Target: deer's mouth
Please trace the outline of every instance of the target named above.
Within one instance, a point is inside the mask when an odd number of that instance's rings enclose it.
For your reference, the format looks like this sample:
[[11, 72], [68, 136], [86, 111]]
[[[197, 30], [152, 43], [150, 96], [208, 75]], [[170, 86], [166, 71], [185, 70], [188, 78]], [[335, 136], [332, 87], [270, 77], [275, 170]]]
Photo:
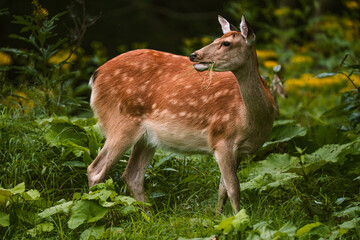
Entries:
[[209, 69], [212, 68], [213, 64], [214, 63], [206, 62], [199, 62], [201, 63], [196, 63], [193, 65], [196, 70], [199, 71], [204, 71]]

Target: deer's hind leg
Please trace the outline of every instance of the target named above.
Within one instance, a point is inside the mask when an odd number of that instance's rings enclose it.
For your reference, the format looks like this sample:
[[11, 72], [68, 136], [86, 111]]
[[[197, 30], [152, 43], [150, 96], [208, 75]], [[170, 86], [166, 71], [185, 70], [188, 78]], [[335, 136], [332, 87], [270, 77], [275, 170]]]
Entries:
[[129, 189], [132, 196], [138, 201], [147, 202], [147, 200], [144, 189], [144, 178], [146, 170], [155, 152], [156, 147], [148, 145], [145, 138], [141, 138], [134, 146], [126, 168], [123, 174], [123, 178], [127, 185]]
[[95, 159], [89, 166], [87, 170], [88, 176], [89, 188], [96, 184], [104, 181], [107, 174], [123, 154], [130, 148], [138, 141], [145, 131], [140, 125], [139, 123], [129, 122], [128, 119], [124, 119], [124, 121], [119, 121], [115, 127], [109, 128], [107, 130], [107, 138], [105, 142], [104, 146], [98, 155]]

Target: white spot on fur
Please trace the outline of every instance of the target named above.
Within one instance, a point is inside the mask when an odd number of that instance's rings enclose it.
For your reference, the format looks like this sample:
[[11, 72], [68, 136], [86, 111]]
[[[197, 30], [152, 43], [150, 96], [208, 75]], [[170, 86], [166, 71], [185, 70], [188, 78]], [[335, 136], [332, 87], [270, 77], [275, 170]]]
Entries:
[[230, 119], [230, 114], [226, 114], [222, 117], [222, 121], [225, 122], [229, 121]]
[[204, 95], [199, 98], [205, 103], [209, 102], [208, 101], [208, 97]]
[[116, 69], [114, 72], [114, 76], [116, 76], [120, 74], [121, 72], [121, 70], [120, 69]]

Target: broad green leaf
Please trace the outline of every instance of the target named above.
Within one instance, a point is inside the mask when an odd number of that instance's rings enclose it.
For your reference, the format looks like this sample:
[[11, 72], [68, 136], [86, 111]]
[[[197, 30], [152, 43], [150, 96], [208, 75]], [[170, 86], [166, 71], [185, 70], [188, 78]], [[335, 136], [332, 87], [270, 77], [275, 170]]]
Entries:
[[233, 216], [231, 217], [229, 217], [222, 220], [219, 224], [214, 227], [215, 229], [220, 231], [224, 233], [225, 234], [227, 234], [234, 230], [232, 223], [232, 221], [233, 221], [235, 217]]
[[[282, 235], [283, 236], [287, 236], [293, 238], [295, 236], [297, 228], [293, 223], [289, 222], [288, 222], [280, 228], [274, 235], [274, 237]], [[279, 234], [282, 233], [286, 235]], [[279, 239], [281, 239], [280, 237]]]
[[105, 230], [105, 226], [103, 225], [99, 226], [97, 226], [91, 227], [82, 232], [80, 236], [80, 240], [98, 239], [99, 239], [102, 234], [103, 234]]
[[279, 154], [273, 153], [275, 154], [270, 154], [266, 159], [262, 161], [257, 163], [254, 169], [255, 169], [256, 173], [259, 174], [272, 173], [285, 172], [291, 168], [294, 167], [299, 164], [299, 159], [296, 157], [292, 156], [288, 154]]
[[271, 134], [270, 139], [271, 140], [264, 143], [263, 147], [269, 147], [279, 143], [286, 142], [296, 137], [306, 136], [307, 130], [305, 127], [303, 127], [291, 124], [286, 124], [284, 125], [278, 125], [274, 127], [273, 128]]
[[42, 212], [37, 215], [41, 218], [45, 218], [61, 212], [67, 214], [68, 214], [69, 211], [73, 203], [73, 201], [68, 201], [70, 202], [67, 202], [60, 204], [57, 205], [46, 209]]
[[15, 188], [9, 189], [13, 194], [23, 194], [21, 193], [25, 192], [25, 183], [23, 182], [19, 184], [14, 187]]
[[64, 145], [69, 147], [73, 146], [78, 147], [76, 146], [86, 147], [88, 139], [84, 130], [84, 129], [80, 128], [80, 127], [70, 123], [64, 122], [58, 122], [56, 123], [51, 123], [50, 127], [47, 131], [45, 135], [45, 138], [48, 143], [59, 147]]
[[276, 232], [275, 230], [271, 229], [271, 228], [267, 222], [263, 221], [258, 223], [253, 226], [253, 229], [260, 233], [261, 240], [262, 239], [272, 239], [272, 237]]
[[360, 214], [360, 206], [353, 206], [355, 207], [350, 207], [345, 209], [345, 210], [335, 213], [334, 216], [339, 217], [343, 217], [350, 216], [354, 217], [355, 216], [359, 216]]
[[135, 206], [131, 205], [130, 205], [123, 207], [121, 210], [121, 214], [125, 216], [131, 213], [134, 213], [138, 211], [138, 210]]
[[246, 228], [250, 225], [250, 218], [247, 214], [245, 209], [241, 209], [235, 216], [235, 217], [232, 222], [232, 226], [236, 229], [242, 232], [244, 232]]
[[22, 196], [25, 200], [38, 200], [40, 198], [40, 194], [39, 191], [35, 190], [31, 189], [33, 190], [30, 190], [26, 192], [23, 193]]
[[296, 237], [300, 237], [307, 233], [309, 233], [312, 229], [320, 226], [323, 225], [322, 223], [318, 222], [314, 223], [312, 223], [308, 224], [297, 230], [296, 234], [295, 235]]
[[111, 203], [107, 202], [107, 199], [112, 196], [114, 197], [118, 194], [115, 191], [111, 190], [102, 189], [92, 193], [88, 194], [85, 193], [82, 198], [82, 200], [87, 200], [85, 199], [92, 200], [99, 200], [99, 204], [103, 206], [104, 207], [109, 207], [114, 205], [116, 203]]
[[114, 183], [112, 179], [108, 179], [105, 183], [99, 183], [89, 189], [93, 192], [94, 192], [98, 190], [106, 189], [107, 190], [113, 190], [114, 192], [116, 183]]
[[10, 215], [3, 212], [0, 212], [0, 226], [4, 227], [8, 227], [9, 225], [9, 219]]
[[257, 232], [251, 231], [248, 235], [246, 239], [247, 240], [263, 240], [259, 235]]
[[128, 196], [124, 196], [120, 195], [121, 196], [116, 196], [115, 198], [115, 202], [118, 202], [124, 205], [131, 205], [137, 201], [133, 198]]
[[81, 200], [76, 202], [75, 202], [73, 206], [71, 208], [71, 214], [70, 218], [68, 222], [68, 226], [70, 229], [74, 229], [86, 222], [94, 222], [104, 217], [107, 212], [107, 208], [105, 208], [101, 206], [96, 202], [91, 200]]
[[11, 191], [6, 189], [0, 189], [0, 205], [7, 205], [5, 204], [9, 201], [7, 200], [10, 200], [12, 195], [13, 195]]
[[325, 145], [321, 148], [309, 155], [306, 155], [306, 161], [309, 162], [313, 162], [323, 160], [327, 162], [337, 162], [341, 164], [342, 164], [343, 161], [345, 156], [349, 154], [359, 155], [359, 151], [358, 150], [359, 146], [359, 142], [358, 141], [354, 141], [346, 144], [341, 145], [337, 144], [331, 144]]
[[51, 232], [54, 228], [53, 224], [50, 222], [45, 222], [47, 223], [42, 223], [37, 225], [33, 228], [27, 231], [27, 233], [31, 235], [32, 237], [36, 237], [38, 235], [43, 233], [44, 232]]
[[356, 218], [355, 218], [349, 221], [347, 221], [343, 223], [340, 225], [339, 226], [340, 229], [350, 229], [357, 228], [359, 225], [360, 221], [360, 217]]

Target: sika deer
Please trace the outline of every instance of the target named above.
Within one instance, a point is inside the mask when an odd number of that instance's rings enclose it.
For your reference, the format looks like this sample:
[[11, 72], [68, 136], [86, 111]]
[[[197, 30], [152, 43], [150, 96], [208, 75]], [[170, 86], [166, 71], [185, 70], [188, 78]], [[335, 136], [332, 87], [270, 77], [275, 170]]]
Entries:
[[[131, 51], [114, 58], [97, 69], [89, 81], [92, 86], [91, 105], [107, 138], [103, 148], [88, 169], [89, 186], [102, 182], [111, 168], [127, 149], [132, 148], [132, 152], [123, 176], [132, 196], [139, 201], [147, 201], [144, 190], [144, 175], [157, 147], [173, 151], [189, 153], [214, 153], [221, 172], [217, 212], [220, 213], [228, 196], [235, 211], [240, 211], [240, 187], [236, 172], [241, 159], [245, 154], [253, 153], [260, 148], [270, 134], [276, 108], [266, 84], [259, 74], [255, 49], [253, 45], [255, 36], [243, 17], [240, 25], [241, 33], [230, 29], [231, 25], [223, 18], [218, 16], [224, 35], [209, 45], [191, 54], [190, 60], [197, 62], [194, 67], [197, 71], [191, 71], [191, 62], [185, 57], [152, 50], [139, 50]], [[196, 72], [209, 69], [212, 65], [214, 72], [209, 80], [209, 72]]]

